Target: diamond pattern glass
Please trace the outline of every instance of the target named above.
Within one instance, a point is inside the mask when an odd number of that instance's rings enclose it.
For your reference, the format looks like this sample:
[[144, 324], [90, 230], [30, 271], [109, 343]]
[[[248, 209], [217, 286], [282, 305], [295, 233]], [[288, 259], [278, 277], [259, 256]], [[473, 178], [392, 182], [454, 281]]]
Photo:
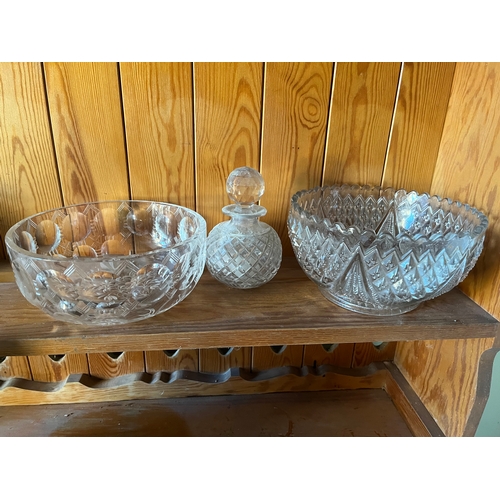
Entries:
[[230, 216], [232, 220], [223, 222], [214, 227], [208, 236], [207, 245], [207, 269], [217, 280], [233, 288], [255, 288], [265, 284], [275, 276], [280, 267], [282, 255], [282, 248], [280, 238], [274, 229], [266, 223], [259, 221], [259, 217], [266, 215], [266, 209], [256, 204], [264, 193], [265, 185], [262, 176], [255, 170], [248, 167], [241, 167], [234, 170], [229, 176], [226, 183], [226, 190], [231, 200], [235, 201], [235, 205], [228, 205], [221, 210], [226, 214]]
[[394, 315], [407, 312], [415, 308], [422, 302], [436, 297], [450, 290], [463, 280], [474, 266], [482, 250], [488, 219], [482, 212], [468, 205], [426, 194], [368, 186], [336, 185], [298, 192], [292, 198], [288, 221], [288, 231], [297, 260], [308, 277], [316, 283], [325, 297], [336, 304], [353, 311], [373, 315]]

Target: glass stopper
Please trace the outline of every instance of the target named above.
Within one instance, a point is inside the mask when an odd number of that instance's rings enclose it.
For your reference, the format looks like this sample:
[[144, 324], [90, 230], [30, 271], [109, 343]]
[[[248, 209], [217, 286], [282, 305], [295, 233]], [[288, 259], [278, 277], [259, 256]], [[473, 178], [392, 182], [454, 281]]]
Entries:
[[240, 205], [249, 206], [257, 203], [264, 193], [265, 187], [265, 183], [263, 178], [259, 172], [247, 166], [234, 169], [228, 177], [226, 184], [226, 190], [230, 199]]

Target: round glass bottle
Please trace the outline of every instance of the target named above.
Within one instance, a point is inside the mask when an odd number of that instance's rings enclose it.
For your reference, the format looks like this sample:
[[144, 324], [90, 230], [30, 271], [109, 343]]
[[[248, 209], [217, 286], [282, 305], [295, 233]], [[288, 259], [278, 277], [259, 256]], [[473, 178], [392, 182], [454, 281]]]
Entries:
[[245, 289], [258, 287], [270, 281], [276, 274], [281, 264], [282, 252], [282, 246], [279, 236], [273, 228], [258, 219], [268, 213], [265, 208], [257, 204], [265, 189], [265, 183], [260, 173], [249, 167], [241, 167], [234, 170], [229, 176], [226, 183], [226, 190], [230, 198], [235, 204], [225, 206], [221, 211], [232, 218], [215, 226], [210, 233], [207, 240], [207, 259], [206, 264], [209, 271], [217, 280], [231, 287]]

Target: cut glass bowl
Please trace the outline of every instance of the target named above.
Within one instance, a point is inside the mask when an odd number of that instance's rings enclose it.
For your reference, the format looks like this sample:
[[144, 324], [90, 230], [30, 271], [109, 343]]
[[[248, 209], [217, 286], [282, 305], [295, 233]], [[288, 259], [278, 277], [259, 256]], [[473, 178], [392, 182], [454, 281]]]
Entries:
[[316, 283], [325, 297], [337, 305], [359, 313], [383, 316], [402, 314], [415, 308], [422, 302], [449, 291], [464, 279], [475, 264], [482, 250], [488, 219], [484, 214], [469, 205], [436, 196], [370, 186], [334, 185], [301, 191], [292, 196], [288, 222], [288, 231], [297, 260], [307, 276]]
[[104, 201], [64, 207], [37, 214], [22, 220], [8, 230], [5, 240], [18, 288], [28, 301], [56, 319], [79, 324], [110, 325], [139, 321], [166, 311], [184, 299], [193, 289], [202, 275], [206, 257], [206, 223], [202, 216], [190, 209], [172, 204], [150, 201]]

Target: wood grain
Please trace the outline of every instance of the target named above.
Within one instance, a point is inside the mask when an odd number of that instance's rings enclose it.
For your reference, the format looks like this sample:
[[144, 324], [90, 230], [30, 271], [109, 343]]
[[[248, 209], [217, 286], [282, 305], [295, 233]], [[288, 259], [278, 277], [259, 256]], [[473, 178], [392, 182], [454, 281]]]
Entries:
[[0, 189], [0, 238], [2, 239], [9, 228], [19, 220], [38, 212], [61, 206], [61, 200], [57, 171], [46, 104], [42, 71], [40, 63], [0, 63], [0, 172], [1, 176]]
[[200, 360], [199, 371], [205, 373], [220, 373], [232, 368], [239, 368], [250, 369], [251, 363], [252, 349], [248, 347], [230, 349], [226, 348], [222, 349], [200, 349]]
[[191, 63], [120, 63], [121, 82], [132, 198], [169, 202], [195, 209], [195, 202], [193, 123], [193, 104], [192, 67]]
[[492, 348], [484, 352], [481, 356], [478, 367], [478, 380], [476, 385], [475, 398], [470, 412], [468, 416], [464, 431], [463, 436], [472, 437], [476, 436], [477, 432], [490, 396], [492, 385], [496, 383], [493, 379], [494, 365], [495, 359], [500, 349], [500, 339], [498, 336], [494, 341]]
[[1, 235], [0, 236], [0, 261], [3, 260], [7, 259], [6, 250]]
[[333, 63], [266, 63], [263, 120], [263, 134], [261, 172], [266, 183], [266, 190], [261, 200], [261, 204], [268, 209], [268, 215], [262, 219], [277, 230], [282, 242], [284, 255], [292, 255], [293, 251], [288, 236], [286, 220], [292, 195], [299, 190], [315, 187], [321, 184], [329, 103], [333, 69]]
[[430, 190], [433, 173], [437, 158], [451, 90], [455, 68], [455, 63], [419, 63], [404, 63], [402, 78], [390, 145], [385, 169], [383, 174], [382, 185], [386, 187], [392, 187], [425, 192]]
[[166, 352], [162, 350], [156, 351], [145, 351], [145, 362], [146, 372], [151, 373], [160, 371], [173, 372], [177, 370], [184, 370], [199, 371], [199, 350], [195, 349], [173, 349]]
[[[306, 277], [293, 259], [286, 259], [276, 277], [264, 286], [257, 289], [236, 290], [226, 287], [205, 272], [193, 292], [183, 301], [165, 313], [139, 322], [98, 328], [55, 321], [27, 302], [13, 283], [0, 283], [0, 344], [3, 355], [37, 355], [41, 354], [174, 349], [183, 348], [241, 347], [281, 345], [343, 343], [405, 340], [449, 338], [482, 338], [495, 336], [500, 323], [457, 289], [424, 303], [415, 310], [400, 316], [374, 317], [357, 314], [334, 305], [323, 297], [315, 284]], [[214, 308], [214, 296], [218, 306]]]
[[20, 378], [28, 380], [32, 379], [27, 357], [21, 356], [3, 356], [3, 354], [0, 358], [0, 379]]
[[71, 374], [76, 374], [89, 373], [87, 358], [86, 354], [68, 354], [59, 360], [55, 360], [47, 355], [43, 356], [28, 356], [33, 380], [40, 382], [55, 382], [64, 380]]
[[0, 391], [0, 406], [52, 404], [81, 402], [114, 401], [133, 399], [150, 399], [174, 397], [187, 397], [201, 395], [244, 394], [355, 389], [379, 389], [384, 387], [387, 377], [387, 370], [382, 366], [372, 366], [359, 369], [342, 368], [322, 365], [316, 369], [309, 367], [297, 368], [283, 367], [255, 373], [239, 368], [230, 368], [226, 372], [210, 374], [197, 372], [177, 372], [173, 381], [169, 374], [151, 374], [142, 373], [130, 374], [103, 380], [87, 375], [71, 375], [68, 380], [58, 383], [39, 383], [31, 381], [14, 380]]
[[474, 300], [494, 316], [500, 319], [500, 267], [498, 259], [500, 251], [500, 148], [498, 138], [500, 134], [500, 63], [458, 63], [453, 89], [432, 185], [434, 191], [443, 195], [472, 205], [483, 211], [489, 217], [489, 224], [486, 235], [484, 250], [476, 265], [460, 287]]
[[366, 343], [355, 344], [354, 349], [352, 363], [352, 367], [360, 367], [365, 366], [373, 362], [380, 362], [393, 360], [397, 344], [396, 342], [385, 342], [381, 345], [377, 347], [371, 342]]
[[110, 379], [131, 373], [145, 372], [144, 356], [144, 352], [108, 352], [104, 353], [89, 353], [88, 358], [90, 374], [96, 377]]
[[[0, 241], [14, 223], [38, 212], [61, 206], [62, 201], [45, 96], [42, 68], [39, 63], [0, 63], [0, 172], [1, 176], [0, 189]], [[19, 374], [31, 378], [27, 359], [17, 359], [9, 369], [9, 373]], [[5, 258], [2, 240], [0, 242], [0, 258]]]
[[[432, 192], [476, 206], [487, 214], [490, 222], [486, 235], [484, 250], [475, 267], [460, 287], [480, 305], [496, 317], [500, 317], [500, 302], [498, 291], [500, 283], [500, 269], [497, 256], [500, 250], [500, 198], [496, 195], [500, 182], [500, 148], [498, 141], [500, 130], [500, 63], [457, 63], [451, 96], [432, 183]], [[490, 344], [482, 340], [465, 342], [461, 341], [417, 343], [413, 346], [402, 346], [397, 359], [403, 373], [410, 373], [416, 391], [429, 406], [435, 417], [450, 434], [459, 435], [463, 432], [475, 397], [476, 373], [481, 355]], [[433, 360], [420, 368], [417, 376], [415, 371], [422, 361], [416, 355], [431, 349]], [[447, 371], [454, 356], [460, 359], [465, 355], [468, 362], [455, 366], [453, 372]], [[431, 391], [430, 383], [435, 384]], [[464, 379], [468, 385], [464, 387]], [[442, 376], [438, 379], [436, 373]]]
[[216, 396], [209, 398], [194, 398], [124, 403], [93, 403], [65, 406], [14, 407], [0, 409], [0, 436], [253, 436], [257, 437], [276, 436], [411, 436], [407, 426], [393, 405], [388, 395], [380, 390], [315, 393], [236, 396]]
[[117, 65], [113, 63], [44, 63], [47, 86], [47, 93], [63, 196], [65, 205], [101, 200], [129, 199], [128, 179]]
[[207, 221], [207, 231], [211, 230], [213, 226], [225, 219], [220, 209], [230, 203], [225, 187], [227, 177], [233, 169], [246, 165], [259, 171], [263, 65], [262, 63], [194, 63], [195, 130], [196, 142], [196, 209]]
[[471, 410], [474, 400], [477, 382], [477, 373], [478, 361], [483, 352], [491, 347], [494, 339], [463, 339], [461, 340], [448, 340], [408, 342], [402, 342], [398, 344], [394, 361], [440, 427], [447, 436], [459, 436], [463, 435], [468, 416]]
[[387, 370], [387, 375], [384, 387], [385, 390], [391, 398], [393, 403], [405, 420], [413, 435], [417, 437], [443, 437], [444, 434], [420, 399], [414, 391], [401, 373], [392, 362], [383, 362]]
[[359, 184], [379, 185], [382, 177], [398, 86], [401, 63], [362, 63], [358, 62], [354, 63], [341, 62], [336, 64], [328, 133], [326, 158], [323, 175], [323, 185], [350, 183]]
[[303, 361], [304, 346], [300, 345], [284, 345], [282, 346], [274, 346], [274, 351], [270, 346], [260, 347], [254, 347], [252, 355], [252, 371], [266, 370], [272, 368], [285, 366], [302, 367]]
[[329, 365], [343, 367], [351, 367], [353, 354], [354, 344], [348, 343], [344, 344], [304, 345], [304, 366], [312, 366]]

